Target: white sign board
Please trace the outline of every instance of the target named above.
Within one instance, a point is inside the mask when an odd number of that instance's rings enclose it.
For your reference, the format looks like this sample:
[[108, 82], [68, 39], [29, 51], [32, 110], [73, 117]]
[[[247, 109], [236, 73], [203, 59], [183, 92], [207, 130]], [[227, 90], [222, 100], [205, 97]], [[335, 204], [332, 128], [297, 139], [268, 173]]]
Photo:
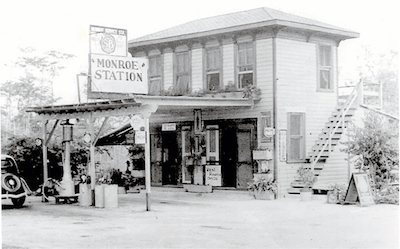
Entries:
[[90, 55], [91, 81], [91, 92], [98, 92], [121, 93], [127, 93], [148, 94], [148, 79], [147, 75], [148, 69], [148, 59], [144, 58], [138, 58], [114, 56], [98, 55], [92, 54]]
[[142, 117], [138, 115], [134, 115], [130, 120], [130, 124], [135, 131], [139, 131], [141, 127], [144, 127], [145, 125], [145, 121], [143, 117], [142, 119]]
[[165, 123], [163, 124], [162, 125], [162, 131], [176, 131], [176, 123]]
[[145, 144], [146, 142], [146, 132], [144, 131], [135, 131], [135, 144]]
[[206, 165], [206, 170], [205, 183], [206, 185], [217, 186], [221, 186], [221, 175], [222, 177], [221, 170], [221, 166], [219, 165]]
[[97, 54], [109, 55], [120, 56], [127, 56], [127, 30], [123, 29], [112, 28], [100, 26], [90, 25], [90, 53]]

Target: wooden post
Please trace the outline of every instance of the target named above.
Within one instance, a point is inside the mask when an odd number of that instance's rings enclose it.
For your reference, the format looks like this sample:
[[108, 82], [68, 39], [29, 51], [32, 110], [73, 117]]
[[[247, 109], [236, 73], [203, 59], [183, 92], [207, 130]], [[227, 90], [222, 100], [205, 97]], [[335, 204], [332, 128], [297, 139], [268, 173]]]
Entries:
[[145, 177], [146, 197], [146, 211], [150, 211], [151, 209], [150, 197], [151, 191], [151, 174], [150, 170], [151, 170], [150, 150], [150, 136], [149, 121], [150, 113], [144, 115], [145, 121], [146, 143], [145, 144]]
[[[47, 121], [43, 123], [42, 130], [42, 151], [43, 169], [43, 183], [45, 183], [48, 178], [48, 174], [47, 155], [47, 125], [48, 121]], [[42, 192], [42, 202], [46, 202], [48, 201], [45, 197], [44, 199], [44, 195]]]
[[94, 122], [92, 113], [90, 113], [89, 118], [89, 126], [91, 139], [90, 146], [90, 158], [89, 173], [91, 181], [92, 201], [92, 206], [94, 206], [95, 205], [94, 200], [95, 181], [96, 176], [95, 171], [95, 163], [94, 159], [95, 149], [95, 141], [94, 126]]

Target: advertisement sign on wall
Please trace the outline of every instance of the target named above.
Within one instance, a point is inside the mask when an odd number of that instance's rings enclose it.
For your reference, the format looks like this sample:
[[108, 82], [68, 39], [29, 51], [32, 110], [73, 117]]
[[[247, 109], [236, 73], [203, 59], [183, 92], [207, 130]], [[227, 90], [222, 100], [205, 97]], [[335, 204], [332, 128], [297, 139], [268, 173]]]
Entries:
[[148, 94], [148, 82], [147, 78], [148, 64], [148, 59], [142, 58], [138, 58], [115, 56], [100, 55], [96, 54], [90, 54], [91, 92], [125, 93], [129, 93]]
[[221, 186], [222, 181], [221, 180], [222, 176], [221, 171], [221, 166], [219, 165], [207, 165], [206, 168], [205, 184], [207, 185], [216, 186]]
[[109, 55], [120, 56], [127, 56], [127, 30], [93, 25], [90, 25], [90, 53], [97, 54]]

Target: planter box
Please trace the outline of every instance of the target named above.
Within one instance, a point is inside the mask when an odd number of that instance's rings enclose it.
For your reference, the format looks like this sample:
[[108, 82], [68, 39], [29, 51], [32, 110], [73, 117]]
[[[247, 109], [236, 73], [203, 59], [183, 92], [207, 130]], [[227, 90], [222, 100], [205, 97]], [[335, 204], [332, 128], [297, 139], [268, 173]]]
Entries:
[[308, 189], [308, 188], [306, 189], [304, 188], [300, 190], [300, 197], [301, 201], [310, 201], [312, 198], [313, 193], [312, 189]]
[[254, 190], [254, 195], [255, 199], [262, 200], [273, 200], [275, 199], [275, 195], [274, 194], [272, 191], [258, 191]]
[[79, 198], [78, 198], [80, 206], [91, 206], [92, 204], [92, 192], [89, 184], [85, 184], [79, 184]]
[[258, 179], [259, 178], [264, 177], [264, 178], [267, 182], [269, 181], [273, 181], [273, 174], [271, 173], [265, 174], [267, 173], [254, 173], [254, 180]]
[[212, 186], [210, 185], [202, 185], [188, 184], [184, 184], [184, 189], [186, 192], [201, 193], [212, 193]]
[[120, 186], [118, 186], [118, 194], [126, 194], [127, 192], [125, 188], [126, 187]]

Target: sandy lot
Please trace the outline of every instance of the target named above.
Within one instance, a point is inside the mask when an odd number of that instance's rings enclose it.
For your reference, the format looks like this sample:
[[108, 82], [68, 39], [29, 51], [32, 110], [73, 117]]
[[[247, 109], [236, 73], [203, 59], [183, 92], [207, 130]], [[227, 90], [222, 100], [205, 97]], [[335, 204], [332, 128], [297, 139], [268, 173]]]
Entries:
[[305, 203], [298, 198], [291, 198], [268, 201], [256, 200], [246, 192], [240, 191], [219, 190], [209, 194], [186, 193], [180, 188], [152, 188], [151, 199], [151, 211], [145, 211], [145, 193], [119, 195], [117, 208], [108, 209], [91, 207], [83, 207], [78, 204], [55, 204], [54, 199], [49, 203], [42, 203], [40, 197], [29, 197], [22, 209], [14, 209], [8, 201], [2, 202], [2, 248], [399, 248], [399, 205], [376, 205], [368, 207], [361, 207], [357, 205], [343, 205], [327, 204], [325, 199], [317, 198]]

